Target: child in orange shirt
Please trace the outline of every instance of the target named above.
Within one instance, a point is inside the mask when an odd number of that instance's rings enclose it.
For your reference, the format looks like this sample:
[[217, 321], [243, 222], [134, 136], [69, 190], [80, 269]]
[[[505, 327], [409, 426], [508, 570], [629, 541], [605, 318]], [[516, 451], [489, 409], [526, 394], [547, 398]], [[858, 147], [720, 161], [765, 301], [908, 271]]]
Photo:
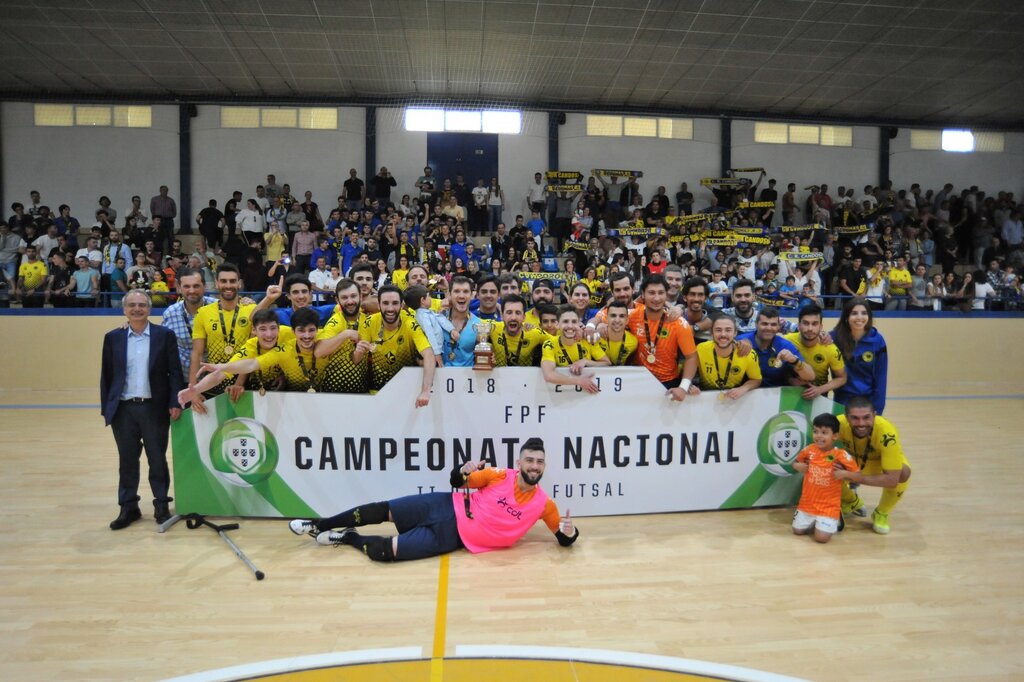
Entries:
[[824, 412], [813, 419], [813, 444], [803, 449], [798, 455], [793, 465], [794, 470], [804, 473], [802, 493], [792, 525], [794, 534], [804, 535], [814, 531], [814, 539], [820, 543], [827, 543], [833, 535], [840, 530], [842, 481], [835, 478], [836, 467], [856, 472], [860, 469], [853, 457], [847, 451], [834, 447], [839, 436], [840, 424], [837, 416]]

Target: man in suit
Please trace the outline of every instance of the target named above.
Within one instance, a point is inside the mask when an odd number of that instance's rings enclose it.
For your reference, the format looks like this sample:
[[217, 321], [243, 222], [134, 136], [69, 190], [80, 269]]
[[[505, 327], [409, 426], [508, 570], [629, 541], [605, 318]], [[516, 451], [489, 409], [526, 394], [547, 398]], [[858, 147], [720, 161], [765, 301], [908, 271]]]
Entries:
[[174, 333], [168, 329], [148, 322], [152, 304], [148, 293], [134, 288], [123, 297], [122, 305], [129, 324], [105, 334], [102, 353], [101, 392], [101, 413], [112, 429], [119, 455], [119, 477], [118, 500], [121, 514], [109, 524], [112, 531], [125, 528], [141, 517], [138, 492], [141, 453], [144, 446], [149, 466], [149, 482], [154, 498], [154, 516], [158, 524], [170, 519], [169, 502], [170, 473], [166, 459], [170, 420], [179, 418], [181, 411], [176, 395], [185, 385]]

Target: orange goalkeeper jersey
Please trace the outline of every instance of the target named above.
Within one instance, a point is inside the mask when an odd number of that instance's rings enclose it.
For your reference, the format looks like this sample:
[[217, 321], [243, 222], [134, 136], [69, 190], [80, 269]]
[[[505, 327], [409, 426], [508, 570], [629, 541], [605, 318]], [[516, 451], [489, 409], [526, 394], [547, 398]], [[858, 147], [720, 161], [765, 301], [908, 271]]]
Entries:
[[844, 469], [858, 472], [859, 468], [853, 457], [843, 449], [835, 448], [825, 452], [815, 444], [811, 444], [798, 454], [796, 461], [808, 463], [808, 470], [804, 475], [802, 491], [798, 506], [799, 510], [811, 515], [839, 519], [842, 481], [833, 478], [834, 463], [838, 462]]

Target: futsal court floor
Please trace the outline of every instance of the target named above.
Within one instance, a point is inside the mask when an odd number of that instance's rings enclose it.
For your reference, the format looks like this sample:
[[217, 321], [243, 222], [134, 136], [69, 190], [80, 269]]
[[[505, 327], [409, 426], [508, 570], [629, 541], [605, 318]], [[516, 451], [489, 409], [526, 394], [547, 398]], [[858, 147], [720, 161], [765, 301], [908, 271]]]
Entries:
[[[45, 390], [0, 393], [0, 680], [85, 680], [240, 679], [357, 680], [612, 680], [742, 679], [726, 665], [811, 680], [1024, 680], [1024, 455], [1024, 398], [894, 399], [885, 413], [899, 428], [913, 469], [912, 486], [891, 516], [892, 534], [876, 535], [861, 518], [825, 546], [790, 534], [790, 508], [579, 519], [580, 541], [563, 550], [540, 525], [513, 549], [474, 556], [462, 551], [442, 558], [389, 565], [374, 564], [350, 548], [317, 547], [310, 538], [293, 536], [283, 521], [246, 519], [230, 535], [267, 576], [260, 583], [214, 532], [178, 525], [158, 535], [144, 490], [143, 520], [118, 533], [106, 528], [116, 509], [117, 455], [92, 393]], [[708, 668], [670, 674], [671, 660], [707, 661]], [[402, 661], [375, 667], [354, 664], [382, 656]], [[878, 500], [878, 489], [862, 489], [870, 507]], [[249, 665], [227, 676], [199, 673]], [[366, 500], [338, 500], [339, 509]]]

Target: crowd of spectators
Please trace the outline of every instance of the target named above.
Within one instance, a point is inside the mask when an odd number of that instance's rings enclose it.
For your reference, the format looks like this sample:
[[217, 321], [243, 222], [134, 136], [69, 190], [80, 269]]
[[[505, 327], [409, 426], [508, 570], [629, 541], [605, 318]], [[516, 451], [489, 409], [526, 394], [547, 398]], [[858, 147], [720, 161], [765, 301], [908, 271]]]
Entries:
[[793, 309], [810, 302], [839, 308], [842, 297], [864, 296], [876, 310], [1007, 309], [1019, 307], [1022, 228], [1021, 212], [1012, 191], [988, 196], [977, 188], [894, 189], [892, 183], [861, 189], [820, 185], [805, 188], [805, 201], [791, 182], [782, 194], [762, 170], [752, 179], [737, 172], [690, 189], [686, 182], [670, 197], [664, 185], [644, 197], [638, 178], [596, 175], [567, 192], [537, 173], [525, 196], [511, 201], [530, 210], [506, 216], [507, 198], [497, 179], [436, 178], [429, 167], [398, 196], [398, 182], [384, 167], [367, 183], [351, 168], [335, 204], [322, 209], [307, 190], [301, 199], [272, 175], [249, 195], [237, 190], [223, 205], [213, 198], [194, 218], [198, 238], [174, 233], [177, 207], [164, 186], [145, 206], [137, 195], [121, 213], [102, 195], [85, 225], [63, 203], [54, 215], [35, 191], [26, 205], [15, 201], [8, 221], [0, 223], [0, 306], [15, 301], [26, 307], [112, 306], [133, 287], [149, 290], [157, 307], [175, 302], [177, 274], [186, 268], [200, 271], [208, 290], [213, 290], [215, 268], [225, 260], [239, 266], [245, 291], [258, 292], [288, 274], [307, 273], [315, 303], [331, 303], [336, 285], [356, 263], [369, 262], [375, 270], [377, 286], [392, 283], [403, 289], [410, 266], [421, 263], [429, 270], [432, 295], [440, 297], [453, 276], [465, 275], [475, 282], [488, 275], [514, 275], [528, 294], [534, 281], [546, 278], [564, 301], [578, 281], [589, 286], [594, 310], [610, 296], [609, 279], [614, 272], [630, 272], [637, 287], [644, 276], [677, 265], [684, 278], [703, 276], [711, 291], [707, 307], [729, 307], [732, 285], [750, 279], [761, 302]]

